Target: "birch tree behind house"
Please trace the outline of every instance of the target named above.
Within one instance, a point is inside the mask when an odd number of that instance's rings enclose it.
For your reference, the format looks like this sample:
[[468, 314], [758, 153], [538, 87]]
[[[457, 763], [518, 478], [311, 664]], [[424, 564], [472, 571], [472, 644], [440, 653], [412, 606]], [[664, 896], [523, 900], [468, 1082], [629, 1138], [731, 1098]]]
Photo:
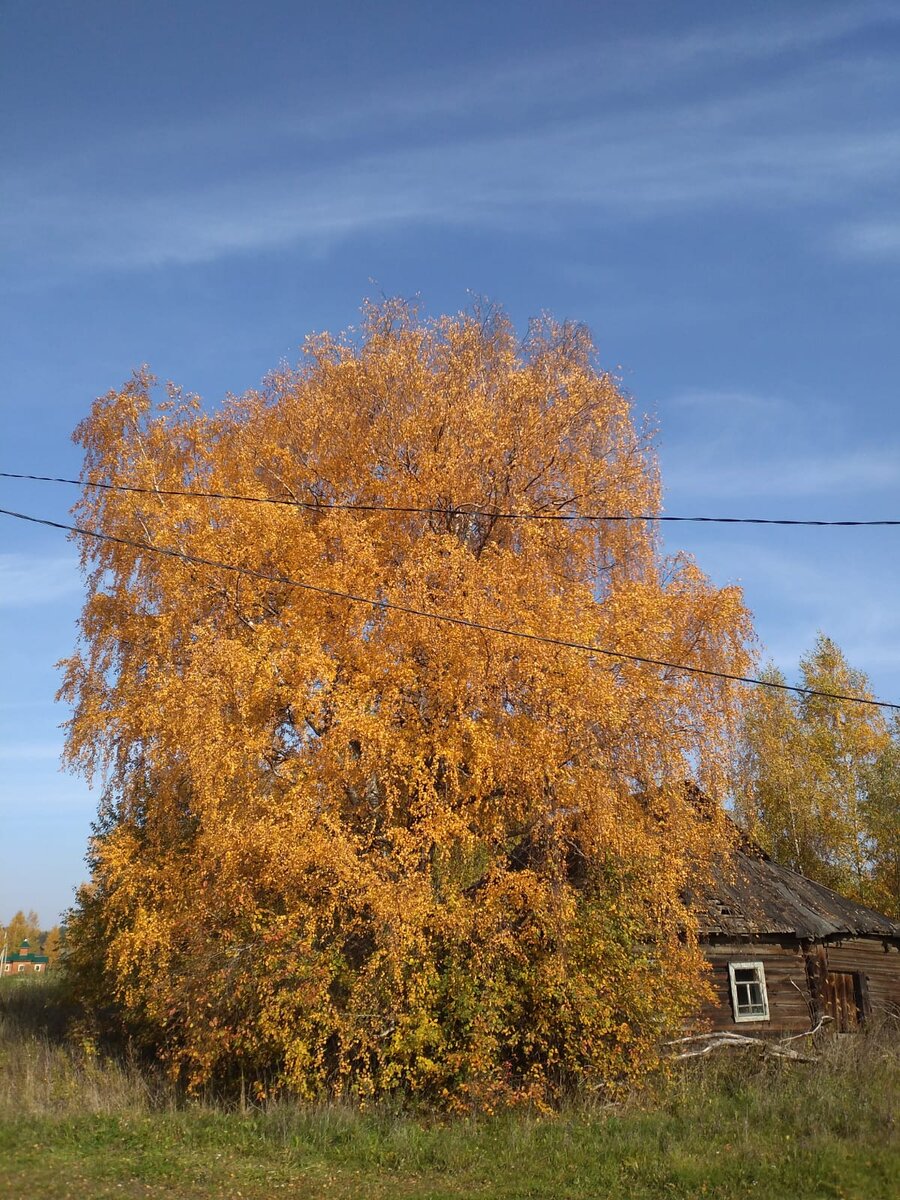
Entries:
[[[900, 838], [900, 780], [897, 726], [890, 727], [879, 708], [812, 695], [759, 690], [748, 697], [736, 770], [735, 800], [738, 816], [776, 861], [889, 915], [899, 915], [897, 886]], [[801, 658], [798, 684], [801, 688], [872, 698], [867, 675], [850, 665], [834, 641], [821, 634], [809, 654]], [[764, 677], [784, 684], [785, 676], [770, 667]]]

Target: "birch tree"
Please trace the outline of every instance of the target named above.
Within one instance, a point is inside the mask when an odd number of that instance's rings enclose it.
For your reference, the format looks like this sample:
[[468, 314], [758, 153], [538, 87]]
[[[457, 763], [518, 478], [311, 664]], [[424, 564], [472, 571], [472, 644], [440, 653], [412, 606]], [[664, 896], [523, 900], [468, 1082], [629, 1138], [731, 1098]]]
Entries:
[[[664, 557], [654, 523], [622, 516], [660, 512], [660, 484], [652, 445], [616, 380], [599, 369], [583, 328], [538, 321], [521, 344], [503, 315], [476, 313], [426, 322], [402, 303], [367, 308], [358, 332], [310, 337], [298, 368], [279, 368], [263, 386], [211, 412], [173, 387], [160, 402], [148, 372], [99, 400], [78, 431], [86, 480], [143, 487], [142, 493], [87, 488], [75, 510], [84, 527], [125, 541], [79, 539], [88, 595], [61, 692], [75, 710], [67, 733], [70, 763], [103, 779], [103, 799], [90, 852], [91, 880], [67, 926], [67, 962], [85, 997], [117, 1003], [122, 1019], [194, 1087], [240, 1070], [262, 1093], [280, 1085], [307, 1096], [352, 1094], [362, 1100], [400, 1088], [439, 1104], [549, 1103], [577, 1080], [622, 1077], [647, 1069], [664, 1030], [675, 1028], [702, 995], [704, 971], [685, 897], [729, 842], [719, 809], [698, 811], [683, 784], [689, 776], [713, 795], [722, 794], [740, 696], [722, 680], [605, 655], [604, 650], [735, 673], [747, 669], [750, 622], [738, 588], [715, 588], [687, 556]], [[597, 647], [593, 653], [497, 633], [497, 628]], [[202, 490], [290, 503], [249, 503], [169, 494]], [[509, 520], [511, 512], [547, 517], [582, 512], [591, 520]]]
[[[895, 853], [896, 821], [892, 824], [893, 753], [887, 724], [879, 708], [810, 694], [814, 691], [873, 698], [866, 674], [850, 666], [836, 642], [821, 634], [810, 653], [801, 659], [798, 683], [808, 694], [759, 691], [749, 697], [743, 725], [735, 787], [735, 808], [740, 819], [775, 860], [847, 895], [871, 904], [884, 896], [874, 881], [891, 877], [891, 855]], [[784, 675], [770, 667], [763, 677], [784, 684]]]

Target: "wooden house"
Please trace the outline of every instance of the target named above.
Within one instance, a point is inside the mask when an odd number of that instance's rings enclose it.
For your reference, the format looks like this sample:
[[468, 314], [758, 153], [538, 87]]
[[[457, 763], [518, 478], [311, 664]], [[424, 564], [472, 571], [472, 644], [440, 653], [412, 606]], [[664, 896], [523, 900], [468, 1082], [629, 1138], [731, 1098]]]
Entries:
[[811, 1028], [824, 1016], [831, 1018], [832, 1028], [846, 1032], [874, 1013], [889, 1012], [900, 1015], [900, 923], [772, 862], [760, 848], [747, 843], [733, 856], [733, 869], [720, 871], [711, 891], [697, 904], [700, 934], [711, 967], [715, 999], [701, 1014], [715, 1029], [747, 1033], [789, 1033]]

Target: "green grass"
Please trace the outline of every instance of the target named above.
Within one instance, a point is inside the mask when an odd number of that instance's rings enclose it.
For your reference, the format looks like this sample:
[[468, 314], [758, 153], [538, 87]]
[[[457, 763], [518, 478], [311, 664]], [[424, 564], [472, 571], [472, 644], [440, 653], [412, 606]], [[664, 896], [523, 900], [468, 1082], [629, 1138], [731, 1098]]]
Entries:
[[341, 1106], [312, 1108], [286, 1102], [247, 1112], [187, 1101], [162, 1079], [121, 1057], [103, 1057], [61, 1002], [57, 983], [0, 988], [0, 1195], [13, 1198], [194, 1197], [451, 1198], [598, 1198], [641, 1200], [645, 1197], [894, 1198], [900, 1173], [898, 1114], [900, 1043], [888, 1030], [821, 1042], [816, 1064], [763, 1063], [754, 1057], [704, 1059], [687, 1064], [670, 1079], [656, 1080], [615, 1108], [599, 1109], [584, 1102], [548, 1119], [519, 1113], [467, 1120], [430, 1120], [385, 1112], [362, 1114]]

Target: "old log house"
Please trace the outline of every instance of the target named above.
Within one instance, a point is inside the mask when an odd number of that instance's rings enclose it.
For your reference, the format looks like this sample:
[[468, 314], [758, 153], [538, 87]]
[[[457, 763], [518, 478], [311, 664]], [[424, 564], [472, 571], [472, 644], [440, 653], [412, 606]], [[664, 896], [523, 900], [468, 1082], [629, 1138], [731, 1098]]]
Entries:
[[900, 1015], [900, 924], [770, 860], [760, 848], [746, 841], [734, 855], [733, 869], [720, 871], [711, 892], [697, 905], [700, 937], [711, 966], [715, 999], [700, 1015], [712, 1028], [744, 1033], [791, 1033], [810, 1028], [828, 1016], [832, 1028], [844, 1033], [878, 1012]]

